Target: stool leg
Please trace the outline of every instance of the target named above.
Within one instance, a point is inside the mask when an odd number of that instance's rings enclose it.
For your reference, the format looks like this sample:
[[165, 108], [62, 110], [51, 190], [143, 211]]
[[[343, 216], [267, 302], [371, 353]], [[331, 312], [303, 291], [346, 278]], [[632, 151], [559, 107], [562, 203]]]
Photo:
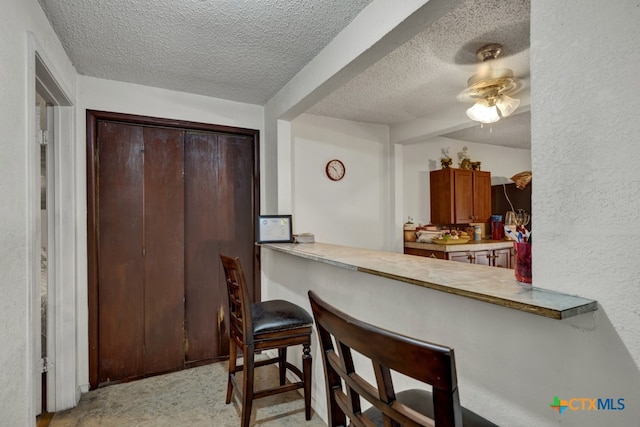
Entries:
[[231, 379], [232, 375], [235, 376], [237, 359], [237, 346], [232, 337], [230, 340], [229, 354], [228, 377], [228, 382], [226, 398], [226, 404], [229, 404], [231, 402], [233, 387]]
[[254, 349], [253, 345], [243, 347], [243, 381], [242, 412], [241, 427], [249, 427], [251, 415], [253, 397], [254, 393], [254, 371], [255, 367], [254, 362]]
[[311, 393], [312, 377], [311, 372], [312, 362], [312, 358], [309, 344], [303, 344], [303, 366], [304, 388], [305, 412], [305, 417], [307, 421], [311, 419]]
[[280, 385], [284, 385], [286, 380], [286, 365], [287, 349], [288, 348], [284, 347], [278, 349], [279, 359], [279, 375]]

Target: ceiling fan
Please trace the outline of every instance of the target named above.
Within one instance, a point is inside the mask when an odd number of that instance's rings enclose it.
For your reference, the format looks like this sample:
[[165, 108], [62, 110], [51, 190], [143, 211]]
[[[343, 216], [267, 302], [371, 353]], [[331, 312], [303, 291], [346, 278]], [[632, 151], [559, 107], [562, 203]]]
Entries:
[[458, 100], [465, 102], [475, 102], [473, 106], [467, 109], [467, 116], [473, 120], [485, 124], [493, 123], [512, 114], [520, 104], [520, 100], [507, 96], [518, 92], [522, 87], [522, 82], [514, 76], [513, 71], [507, 68], [493, 68], [491, 62], [497, 58], [502, 51], [502, 45], [494, 42], [483, 46], [477, 50], [476, 55], [482, 63], [479, 71], [468, 79], [468, 87], [458, 95]]

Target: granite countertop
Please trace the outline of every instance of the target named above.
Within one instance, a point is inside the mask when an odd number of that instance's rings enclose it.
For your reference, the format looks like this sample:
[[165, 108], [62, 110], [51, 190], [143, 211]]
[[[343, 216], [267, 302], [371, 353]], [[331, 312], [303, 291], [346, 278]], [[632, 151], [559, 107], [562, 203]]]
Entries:
[[412, 242], [404, 241], [404, 247], [409, 248], [423, 249], [444, 252], [478, 251], [483, 250], [492, 250], [497, 249], [512, 248], [514, 242], [510, 240], [496, 240], [484, 239], [479, 241], [471, 240], [467, 243], [461, 244], [453, 244], [447, 245], [432, 243]]
[[[562, 319], [597, 310], [597, 301], [522, 284], [518, 283], [515, 279], [513, 270], [470, 264], [466, 264], [417, 256], [321, 243], [304, 244], [286, 243], [261, 244], [262, 247], [300, 257], [348, 269], [379, 276], [510, 308], [555, 319]], [[439, 247], [444, 245], [431, 244]]]

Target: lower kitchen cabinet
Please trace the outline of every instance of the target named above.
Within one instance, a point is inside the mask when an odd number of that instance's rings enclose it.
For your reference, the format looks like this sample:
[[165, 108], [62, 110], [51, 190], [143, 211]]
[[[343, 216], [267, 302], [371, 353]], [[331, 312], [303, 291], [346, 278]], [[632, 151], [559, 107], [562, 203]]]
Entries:
[[514, 269], [514, 252], [513, 248], [506, 248], [504, 249], [494, 250], [494, 266], [498, 267]]
[[[448, 260], [459, 262], [470, 263], [476, 263], [475, 256], [476, 252], [468, 251], [463, 252], [450, 252], [446, 254]], [[484, 252], [486, 251], [481, 251]]]
[[434, 258], [445, 260], [447, 259], [445, 252], [426, 249], [416, 248], [409, 248], [405, 247], [404, 252], [405, 254], [421, 256], [425, 257]]
[[505, 268], [513, 268], [512, 257], [512, 249], [508, 248], [502, 249], [476, 251], [467, 253], [467, 260], [459, 259], [454, 259], [453, 255], [457, 253], [451, 253], [451, 260], [467, 262], [483, 265]]
[[404, 247], [404, 253], [407, 254], [452, 261], [506, 268], [514, 268], [513, 259], [513, 248], [505, 248], [489, 250], [469, 251], [463, 251], [449, 252], [418, 248], [414, 248]]

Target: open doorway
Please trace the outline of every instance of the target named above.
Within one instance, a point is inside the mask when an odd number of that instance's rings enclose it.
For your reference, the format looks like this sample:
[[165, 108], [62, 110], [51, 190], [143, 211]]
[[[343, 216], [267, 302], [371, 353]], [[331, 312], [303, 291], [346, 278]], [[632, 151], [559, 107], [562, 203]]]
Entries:
[[41, 358], [38, 364], [41, 368], [40, 376], [41, 380], [40, 391], [36, 390], [36, 414], [47, 412], [47, 373], [49, 365], [48, 360], [48, 339], [49, 333], [48, 320], [49, 286], [50, 282], [49, 275], [50, 271], [49, 264], [49, 247], [55, 247], [54, 240], [56, 234], [50, 233], [49, 218], [54, 209], [50, 209], [54, 201], [49, 190], [54, 184], [52, 174], [50, 174], [54, 169], [50, 163], [54, 157], [48, 153], [53, 150], [53, 127], [52, 113], [53, 105], [36, 89], [35, 105], [36, 111], [35, 129], [36, 143], [39, 147], [39, 162], [40, 192], [34, 196], [39, 199], [40, 211], [40, 263], [39, 290], [36, 294], [36, 298], [40, 301], [39, 307], [40, 319], [40, 339], [36, 341], [36, 354]]
[[34, 36], [28, 32], [29, 51], [27, 103], [28, 107], [28, 136], [25, 141], [27, 147], [29, 264], [29, 341], [28, 364], [31, 368], [27, 376], [31, 400], [29, 406], [34, 417], [44, 412], [54, 412], [75, 406], [79, 398], [76, 358], [77, 350], [76, 293], [78, 258], [76, 239], [78, 227], [76, 219], [77, 194], [75, 176], [76, 159], [74, 121], [74, 103], [62, 80]]

